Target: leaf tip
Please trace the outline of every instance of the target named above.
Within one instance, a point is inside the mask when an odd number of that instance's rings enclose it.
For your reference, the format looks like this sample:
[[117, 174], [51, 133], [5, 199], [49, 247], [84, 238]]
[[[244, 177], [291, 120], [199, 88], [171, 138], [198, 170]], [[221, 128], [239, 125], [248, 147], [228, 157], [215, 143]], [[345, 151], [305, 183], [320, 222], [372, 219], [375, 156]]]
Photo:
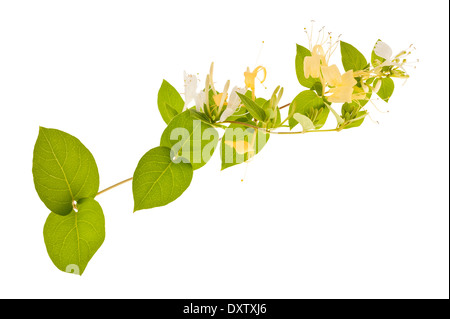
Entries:
[[49, 129], [42, 126], [39, 126], [39, 133], [43, 132], [48, 130]]

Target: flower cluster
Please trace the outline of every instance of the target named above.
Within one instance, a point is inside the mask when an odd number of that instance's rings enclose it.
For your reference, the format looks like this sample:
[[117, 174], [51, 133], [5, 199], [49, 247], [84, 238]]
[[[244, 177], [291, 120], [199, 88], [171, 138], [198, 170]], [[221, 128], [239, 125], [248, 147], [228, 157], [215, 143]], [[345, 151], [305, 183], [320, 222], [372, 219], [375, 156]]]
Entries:
[[229, 95], [228, 92], [230, 85], [230, 80], [226, 82], [222, 92], [218, 92], [215, 87], [213, 75], [214, 67], [214, 62], [211, 65], [209, 74], [206, 76], [204, 88], [198, 91], [198, 80], [196, 75], [184, 73], [184, 85], [185, 105], [184, 110], [186, 110], [188, 105], [193, 101], [195, 102], [196, 111], [204, 113], [213, 121], [224, 121], [235, 113], [242, 105], [238, 94], [244, 94], [250, 89], [255, 100], [255, 81], [259, 72], [263, 72], [264, 76], [260, 83], [264, 82], [266, 77], [266, 69], [260, 65], [251, 72], [249, 68], [244, 72], [245, 80], [245, 87], [234, 86]]

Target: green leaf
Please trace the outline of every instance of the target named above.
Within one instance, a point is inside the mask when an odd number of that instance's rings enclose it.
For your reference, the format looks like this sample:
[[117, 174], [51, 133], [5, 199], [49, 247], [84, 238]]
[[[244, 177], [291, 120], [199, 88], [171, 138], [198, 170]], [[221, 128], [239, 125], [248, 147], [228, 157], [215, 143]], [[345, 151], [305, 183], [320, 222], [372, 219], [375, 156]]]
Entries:
[[378, 96], [386, 102], [388, 102], [394, 91], [395, 85], [394, 86], [394, 81], [390, 78], [383, 78], [381, 79], [376, 79], [374, 83], [374, 88], [377, 84], [379, 80], [382, 82], [380, 87], [377, 93]]
[[177, 90], [169, 83], [167, 81], [163, 80], [160, 88], [158, 94], [157, 102], [160, 113], [164, 121], [168, 124], [174, 116], [182, 112], [184, 106], [184, 102]]
[[303, 130], [304, 131], [313, 130], [315, 129], [315, 125], [314, 124], [308, 117], [304, 115], [299, 113], [295, 113], [293, 116], [294, 119], [302, 126]]
[[297, 44], [297, 52], [295, 60], [295, 65], [296, 73], [299, 83], [303, 86], [308, 88], [312, 88], [319, 80], [311, 77], [307, 78], [305, 78], [304, 71], [304, 61], [305, 57], [310, 56], [311, 56], [311, 52], [306, 48], [302, 46]]
[[32, 170], [35, 188], [40, 198], [49, 210], [57, 214], [66, 215], [72, 211], [72, 203], [83, 198], [93, 197], [97, 194], [99, 187], [99, 175], [97, 166], [93, 156], [89, 151], [77, 138], [59, 130], [40, 127], [38, 137], [35, 146], [33, 156], [33, 166]]
[[[221, 162], [222, 160], [221, 171], [232, 166], [243, 163], [259, 153], [269, 140], [270, 134], [257, 130], [253, 128], [238, 124], [232, 124], [226, 129], [222, 138], [221, 147]], [[248, 152], [242, 153], [243, 145], [248, 146]], [[247, 124], [257, 126], [254, 122], [249, 121]], [[253, 151], [249, 151], [251, 146], [253, 146]]]
[[345, 71], [353, 70], [354, 71], [363, 70], [367, 67], [368, 63], [365, 57], [356, 48], [349, 44], [345, 42], [341, 41], [340, 46], [341, 51], [342, 61]]
[[143, 156], [138, 164], [133, 177], [133, 185], [132, 185], [134, 200], [134, 211], [167, 205], [179, 197], [187, 189], [191, 182], [193, 174], [192, 164], [181, 161], [175, 164], [172, 160], [173, 156], [171, 153], [171, 149], [166, 147], [157, 147], [152, 149]]
[[185, 159], [192, 164], [192, 168], [195, 170], [201, 167], [207, 163], [211, 157], [218, 143], [218, 133], [216, 129], [200, 120], [193, 118], [190, 109], [173, 118], [161, 136], [160, 146], [164, 146], [172, 149], [173, 153]]
[[[374, 48], [372, 51], [371, 58], [371, 62], [373, 67], [376, 67], [383, 63], [386, 59], [381, 57], [376, 54], [374, 50], [375, 49], [375, 45]], [[376, 43], [377, 43], [382, 40], [379, 39]]]
[[44, 236], [44, 240], [49, 256], [56, 267], [62, 271], [82, 275], [85, 270], [88, 263], [103, 243], [105, 238], [105, 220], [101, 206], [92, 198], [80, 200], [77, 204], [77, 212], [73, 211], [65, 217], [51, 212], [46, 221], [43, 232]]
[[345, 129], [353, 128], [358, 127], [364, 122], [365, 118], [366, 117], [368, 113], [365, 111], [362, 111], [358, 112], [355, 118], [356, 120], [351, 122], [351, 123], [346, 126], [345, 125]]
[[200, 120], [201, 121], [207, 124], [211, 124], [211, 121], [205, 113], [203, 113], [199, 112], [192, 108], [190, 109], [189, 109], [191, 117], [194, 119]]
[[264, 110], [255, 102], [251, 99], [244, 95], [239, 93], [237, 93], [243, 103], [250, 114], [256, 119], [263, 122], [265, 121], [265, 115], [266, 117]]
[[255, 99], [255, 103], [258, 105], [259, 105], [262, 109], [265, 104], [266, 104], [267, 100], [263, 98], [260, 97]]
[[[359, 100], [359, 105], [361, 106], [365, 106], [369, 101], [372, 95], [372, 89], [369, 85], [368, 87], [368, 91], [365, 94], [365, 99], [363, 99]], [[360, 86], [356, 86], [355, 85], [353, 94], [363, 94], [364, 92], [364, 91]], [[368, 84], [371, 84], [367, 82], [365, 82]]]
[[369, 113], [365, 112], [367, 111], [361, 110], [363, 104], [355, 102], [351, 102], [353, 103], [344, 103], [342, 106], [342, 117], [345, 121], [345, 129], [351, 128], [358, 127], [364, 122], [365, 116]]
[[[314, 124], [316, 129], [320, 129], [325, 123], [329, 114], [329, 110], [326, 106], [322, 98], [318, 97], [314, 91], [310, 90], [305, 90], [300, 93], [295, 97], [290, 106], [289, 114], [299, 113], [308, 117], [312, 120]], [[299, 122], [293, 117], [289, 119], [289, 126], [292, 130]]]
[[323, 92], [323, 87], [321, 83], [320, 82], [316, 82], [311, 88], [311, 90], [312, 90], [316, 91], [317, 95], [322, 96]]
[[[242, 107], [241, 107], [225, 120], [228, 121], [241, 121], [239, 122], [245, 121], [249, 121], [253, 118], [246, 108]], [[256, 99], [257, 104], [258, 103], [258, 99]]]

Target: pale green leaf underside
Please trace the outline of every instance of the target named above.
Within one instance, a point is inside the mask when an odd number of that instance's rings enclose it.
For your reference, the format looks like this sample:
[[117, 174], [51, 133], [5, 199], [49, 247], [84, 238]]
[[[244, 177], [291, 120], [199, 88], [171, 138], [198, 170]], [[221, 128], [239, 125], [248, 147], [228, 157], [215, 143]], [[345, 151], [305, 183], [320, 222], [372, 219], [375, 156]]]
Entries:
[[64, 132], [57, 130], [44, 128], [40, 127], [39, 135], [35, 145], [33, 156], [33, 167], [32, 169], [35, 187], [40, 198], [51, 211], [57, 214], [64, 215], [69, 214], [72, 210], [72, 202], [84, 198], [93, 197], [97, 194], [99, 187], [99, 179], [98, 168], [92, 155], [86, 147], [76, 138]]
[[173, 153], [186, 159], [192, 164], [192, 168], [195, 170], [201, 167], [207, 163], [213, 154], [218, 142], [219, 137], [216, 129], [200, 120], [193, 118], [189, 109], [173, 118], [161, 136], [160, 146], [164, 146], [172, 149]]
[[295, 113], [293, 116], [294, 119], [302, 126], [303, 130], [303, 131], [314, 130], [315, 128], [315, 126], [313, 122], [306, 116], [299, 113]]
[[44, 239], [48, 254], [56, 267], [62, 271], [82, 275], [88, 263], [105, 240], [105, 220], [101, 206], [92, 198], [80, 200], [77, 204], [78, 212], [73, 211], [65, 217], [54, 213], [50, 213], [44, 227]]
[[189, 187], [193, 174], [192, 164], [181, 161], [177, 163], [172, 162], [171, 149], [166, 147], [156, 147], [145, 154], [139, 162], [133, 177], [133, 181], [134, 211], [156, 207], [163, 206], [177, 199]]

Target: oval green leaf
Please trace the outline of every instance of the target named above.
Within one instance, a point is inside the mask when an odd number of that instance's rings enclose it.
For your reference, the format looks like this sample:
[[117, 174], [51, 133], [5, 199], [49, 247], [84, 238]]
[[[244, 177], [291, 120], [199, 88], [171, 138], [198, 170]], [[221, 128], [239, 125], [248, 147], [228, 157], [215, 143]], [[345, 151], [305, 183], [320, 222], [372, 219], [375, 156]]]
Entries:
[[97, 166], [93, 156], [85, 146], [76, 138], [64, 132], [57, 130], [40, 127], [39, 135], [35, 145], [33, 156], [33, 166], [32, 170], [35, 187], [38, 194], [43, 203], [54, 213], [62, 215], [67, 215], [73, 210], [72, 202], [84, 198], [95, 197], [99, 188], [99, 175]]
[[44, 240], [49, 256], [56, 267], [62, 271], [75, 274], [82, 275], [86, 268], [88, 263], [103, 243], [105, 238], [105, 220], [101, 206], [93, 198], [79, 200], [77, 204], [77, 212], [73, 211], [65, 217], [51, 212], [46, 221], [44, 228]]
[[378, 81], [381, 81], [381, 85], [377, 93], [378, 96], [386, 102], [388, 102], [394, 91], [395, 85], [394, 86], [394, 81], [390, 78], [383, 78], [381, 79], [376, 79], [374, 82], [374, 87], [377, 85]]
[[163, 119], [167, 125], [173, 117], [182, 112], [184, 106], [184, 102], [181, 96], [178, 92], [170, 83], [165, 80], [164, 79], [159, 90], [157, 100], [158, 108]]
[[207, 163], [211, 157], [218, 143], [219, 136], [216, 129], [200, 120], [192, 117], [192, 111], [188, 110], [173, 118], [161, 136], [160, 146], [171, 148], [173, 153], [186, 159], [192, 164], [192, 168], [195, 170], [201, 167]]
[[340, 41], [340, 47], [341, 51], [342, 61], [345, 71], [353, 70], [354, 71], [363, 70], [368, 67], [368, 63], [366, 59], [362, 53], [353, 46], [345, 42]]
[[134, 200], [134, 211], [167, 205], [179, 197], [189, 187], [193, 174], [192, 164], [181, 161], [175, 164], [171, 155], [171, 149], [167, 147], [156, 147], [145, 154], [139, 162], [134, 174], [132, 187]]
[[[322, 98], [318, 97], [315, 91], [310, 90], [306, 90], [301, 92], [295, 97], [290, 106], [289, 114], [299, 113], [308, 117], [312, 120], [314, 124], [316, 129], [320, 129], [325, 123], [327, 119], [329, 114], [329, 110], [326, 106]], [[291, 117], [289, 120], [289, 126], [292, 130], [299, 122], [295, 118]]]

